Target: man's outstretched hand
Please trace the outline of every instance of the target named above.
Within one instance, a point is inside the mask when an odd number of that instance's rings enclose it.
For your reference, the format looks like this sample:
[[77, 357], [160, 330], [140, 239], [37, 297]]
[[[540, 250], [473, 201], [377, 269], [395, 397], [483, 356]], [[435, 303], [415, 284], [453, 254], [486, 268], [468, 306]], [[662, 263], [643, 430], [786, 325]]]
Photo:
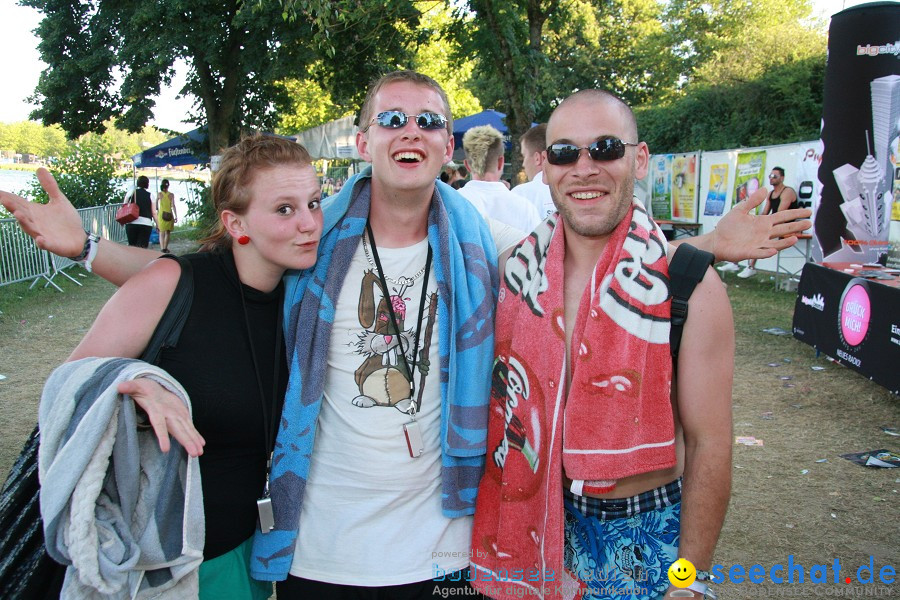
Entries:
[[736, 262], [747, 258], [761, 259], [773, 256], [779, 251], [794, 245], [799, 239], [795, 236], [810, 228], [812, 223], [808, 220], [812, 213], [810, 209], [792, 209], [766, 215], [753, 215], [749, 213], [766, 198], [762, 195], [757, 195], [738, 203], [720, 220], [714, 232], [713, 251], [717, 261], [726, 260]]
[[60, 256], [69, 257], [80, 255], [84, 246], [86, 236], [79, 214], [60, 190], [55, 180], [48, 170], [39, 167], [37, 174], [39, 182], [49, 196], [49, 203], [44, 205], [32, 202], [11, 193], [0, 191], [0, 202], [17, 220], [22, 229], [33, 238], [39, 247]]

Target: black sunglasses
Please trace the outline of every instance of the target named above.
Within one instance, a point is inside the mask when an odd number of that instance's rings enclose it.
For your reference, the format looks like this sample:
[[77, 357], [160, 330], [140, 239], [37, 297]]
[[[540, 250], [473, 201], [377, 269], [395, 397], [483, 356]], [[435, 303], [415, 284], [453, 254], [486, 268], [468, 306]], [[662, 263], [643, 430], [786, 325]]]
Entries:
[[[404, 127], [411, 116], [401, 111], [391, 110], [378, 113], [366, 127], [363, 131], [364, 134], [375, 122], [381, 127], [394, 129]], [[427, 130], [433, 130], [446, 129], [447, 125], [447, 121], [445, 116], [437, 113], [427, 112], [414, 116], [415, 122], [420, 129]]]
[[579, 159], [581, 149], [588, 149], [589, 156], [596, 161], [610, 161], [620, 159], [625, 155], [625, 146], [635, 146], [639, 144], [625, 142], [617, 138], [609, 138], [596, 141], [585, 147], [579, 147], [573, 144], [563, 143], [556, 143], [549, 146], [546, 150], [548, 162], [553, 165], [562, 165], [574, 163]]

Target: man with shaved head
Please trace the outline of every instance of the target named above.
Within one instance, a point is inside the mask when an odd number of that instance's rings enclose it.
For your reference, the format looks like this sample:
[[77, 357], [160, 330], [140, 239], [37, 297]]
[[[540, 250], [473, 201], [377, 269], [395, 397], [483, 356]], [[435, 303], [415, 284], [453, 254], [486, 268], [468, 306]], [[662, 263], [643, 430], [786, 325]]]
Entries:
[[693, 562], [699, 579], [682, 593], [704, 598], [713, 553], [729, 499], [731, 475], [731, 394], [734, 348], [733, 322], [725, 287], [710, 268], [693, 293], [676, 365], [669, 350], [670, 306], [668, 263], [673, 250], [634, 193], [634, 182], [648, 174], [648, 145], [640, 140], [632, 110], [618, 98], [606, 91], [586, 90], [564, 99], [548, 121], [544, 173], [559, 214], [550, 216], [514, 249], [504, 268], [498, 306], [487, 465], [479, 492], [473, 538], [474, 587], [492, 598], [514, 598], [549, 587], [565, 598], [642, 599], [670, 598], [669, 567], [679, 556]]

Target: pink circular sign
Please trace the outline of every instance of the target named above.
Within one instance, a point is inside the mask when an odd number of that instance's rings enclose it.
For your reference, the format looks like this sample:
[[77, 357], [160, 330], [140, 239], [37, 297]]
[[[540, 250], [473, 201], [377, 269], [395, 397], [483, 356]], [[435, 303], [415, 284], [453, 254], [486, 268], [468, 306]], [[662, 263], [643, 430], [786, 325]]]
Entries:
[[870, 319], [870, 311], [871, 305], [867, 290], [862, 284], [851, 282], [842, 297], [840, 308], [840, 329], [843, 340], [850, 346], [858, 346], [866, 336]]

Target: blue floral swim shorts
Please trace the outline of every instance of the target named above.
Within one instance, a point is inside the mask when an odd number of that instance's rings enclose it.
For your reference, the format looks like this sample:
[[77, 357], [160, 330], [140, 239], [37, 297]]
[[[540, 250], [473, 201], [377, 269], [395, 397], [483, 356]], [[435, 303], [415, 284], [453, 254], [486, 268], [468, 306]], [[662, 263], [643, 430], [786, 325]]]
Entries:
[[598, 499], [576, 495], [564, 489], [565, 519], [565, 568], [570, 576], [576, 578], [579, 588], [575, 596], [588, 600], [654, 600], [662, 597], [669, 586], [668, 567], [677, 559], [680, 534], [681, 478], [674, 482], [630, 498], [618, 499]]

